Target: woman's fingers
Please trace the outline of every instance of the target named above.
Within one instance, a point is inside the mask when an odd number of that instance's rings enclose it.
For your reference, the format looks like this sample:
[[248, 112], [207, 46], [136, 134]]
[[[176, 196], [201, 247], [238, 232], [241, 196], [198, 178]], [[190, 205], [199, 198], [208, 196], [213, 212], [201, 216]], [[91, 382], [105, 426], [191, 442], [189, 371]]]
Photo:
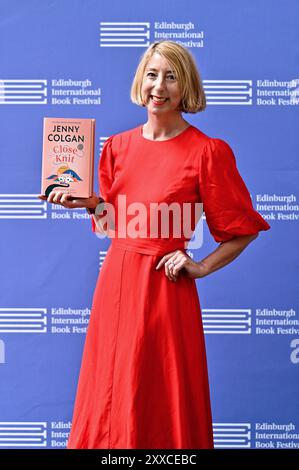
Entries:
[[51, 203], [59, 204], [66, 208], [71, 208], [69, 209], [78, 208], [89, 207], [90, 202], [91, 198], [83, 198], [77, 199], [72, 196], [72, 195], [59, 191], [51, 191], [48, 197], [44, 195], [38, 195], [38, 199], [39, 198], [48, 202]]
[[172, 271], [170, 266], [165, 264], [165, 273], [168, 278], [173, 281], [175, 280], [175, 279], [172, 274]]
[[38, 197], [43, 200], [45, 200], [50, 203], [54, 203], [61, 204], [65, 203], [67, 200], [68, 195], [62, 192], [51, 191], [48, 197], [44, 195], [39, 195]]
[[75, 206], [78, 201], [75, 199], [70, 195], [66, 194], [62, 194], [62, 196], [60, 200], [60, 203], [65, 206], [71, 208]]
[[164, 262], [165, 257], [165, 255], [159, 262], [156, 266], [156, 270], [160, 268], [164, 263], [165, 261]]
[[180, 270], [184, 265], [185, 260], [182, 256], [182, 258], [178, 260], [173, 268], [173, 271], [172, 272], [173, 276], [177, 279], [178, 273]]
[[165, 271], [168, 276], [171, 280], [176, 281], [177, 277], [177, 275], [176, 273], [175, 275], [173, 271], [178, 261], [180, 253], [176, 253], [176, 254], [171, 256], [171, 257], [165, 264]]
[[174, 266], [180, 258], [181, 253], [176, 251], [163, 256], [163, 257], [159, 262], [156, 267], [156, 269], [159, 269], [164, 264], [165, 273], [167, 277], [171, 280], [176, 281], [177, 279], [177, 274], [173, 273]]
[[172, 255], [173, 257], [173, 253], [169, 253], [169, 254], [164, 255], [157, 265], [156, 268], [157, 269], [159, 269]]
[[168, 265], [166, 265], [167, 260], [170, 259], [173, 254], [171, 253], [166, 255], [161, 259], [156, 267], [156, 269], [158, 269], [162, 266], [164, 265], [165, 273], [167, 277], [171, 280], [172, 280], [171, 273], [169, 271]]
[[72, 196], [60, 191], [51, 191], [47, 199], [49, 203], [52, 203], [59, 204], [63, 205], [70, 202], [68, 199]]
[[56, 198], [58, 193], [53, 191], [52, 190], [48, 196], [47, 201], [50, 203], [56, 203], [57, 201], [57, 199], [54, 200], [54, 198]]

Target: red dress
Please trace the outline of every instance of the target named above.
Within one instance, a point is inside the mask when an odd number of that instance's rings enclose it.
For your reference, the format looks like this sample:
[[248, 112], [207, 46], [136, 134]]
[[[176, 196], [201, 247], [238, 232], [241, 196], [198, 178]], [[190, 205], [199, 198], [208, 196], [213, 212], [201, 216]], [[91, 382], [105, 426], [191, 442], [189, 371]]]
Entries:
[[[72, 426], [67, 448], [144, 449], [190, 449], [213, 448], [212, 418], [205, 344], [200, 306], [195, 279], [188, 278], [184, 270], [180, 271], [176, 282], [169, 280], [162, 266], [158, 271], [155, 267], [164, 254], [177, 250], [186, 251], [184, 242], [192, 237], [173, 238], [171, 234], [168, 238], [129, 237], [112, 239], [100, 271], [94, 293], [90, 319], [87, 331], [73, 415]], [[125, 195], [128, 204], [138, 201], [148, 207], [150, 202], [202, 202], [209, 229], [216, 242], [226, 241], [236, 236], [254, 234], [261, 230], [267, 230], [271, 227], [253, 207], [249, 193], [238, 171], [234, 155], [229, 145], [223, 140], [210, 137], [191, 125], [176, 137], [163, 141], [152, 141], [143, 137], [141, 126], [111, 136], [105, 142], [99, 164], [99, 180], [100, 196], [117, 207], [117, 194]], [[120, 223], [116, 216], [115, 234], [119, 231]], [[94, 219], [91, 226], [95, 230]]]

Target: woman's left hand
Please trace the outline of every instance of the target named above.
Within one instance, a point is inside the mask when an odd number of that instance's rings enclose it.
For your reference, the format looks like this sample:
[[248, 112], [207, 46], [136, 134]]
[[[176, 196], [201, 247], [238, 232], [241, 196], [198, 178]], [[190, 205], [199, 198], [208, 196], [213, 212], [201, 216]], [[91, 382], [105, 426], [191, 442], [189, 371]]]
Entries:
[[179, 250], [175, 251], [167, 254], [161, 259], [156, 267], [158, 270], [164, 263], [165, 269], [165, 273], [167, 277], [171, 280], [176, 281], [178, 276], [179, 271], [183, 269], [186, 271], [187, 276], [191, 278], [195, 278], [199, 277], [199, 267], [198, 263], [194, 262], [187, 254]]

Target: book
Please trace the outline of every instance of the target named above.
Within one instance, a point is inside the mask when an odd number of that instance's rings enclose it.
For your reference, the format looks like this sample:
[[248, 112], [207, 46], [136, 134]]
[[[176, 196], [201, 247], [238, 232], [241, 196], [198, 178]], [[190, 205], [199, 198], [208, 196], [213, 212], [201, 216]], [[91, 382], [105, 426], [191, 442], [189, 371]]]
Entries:
[[48, 196], [51, 191], [67, 193], [75, 198], [87, 198], [92, 196], [93, 191], [94, 169], [94, 150], [95, 128], [95, 119], [54, 118], [44, 117], [43, 124], [42, 172], [41, 194]]

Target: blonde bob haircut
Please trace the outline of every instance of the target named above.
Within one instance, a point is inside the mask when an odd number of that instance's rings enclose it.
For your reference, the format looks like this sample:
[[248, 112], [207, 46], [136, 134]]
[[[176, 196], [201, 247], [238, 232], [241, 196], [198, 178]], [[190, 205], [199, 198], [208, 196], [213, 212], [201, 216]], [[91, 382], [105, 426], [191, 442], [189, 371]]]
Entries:
[[142, 56], [137, 68], [132, 84], [130, 94], [131, 101], [135, 104], [145, 107], [145, 105], [142, 99], [141, 90], [146, 68], [149, 61], [156, 52], [166, 59], [174, 71], [177, 79], [182, 99], [180, 104], [177, 110], [187, 113], [196, 113], [202, 111], [206, 108], [206, 99], [201, 78], [194, 59], [190, 52], [183, 46], [173, 41], [164, 40], [151, 44]]

